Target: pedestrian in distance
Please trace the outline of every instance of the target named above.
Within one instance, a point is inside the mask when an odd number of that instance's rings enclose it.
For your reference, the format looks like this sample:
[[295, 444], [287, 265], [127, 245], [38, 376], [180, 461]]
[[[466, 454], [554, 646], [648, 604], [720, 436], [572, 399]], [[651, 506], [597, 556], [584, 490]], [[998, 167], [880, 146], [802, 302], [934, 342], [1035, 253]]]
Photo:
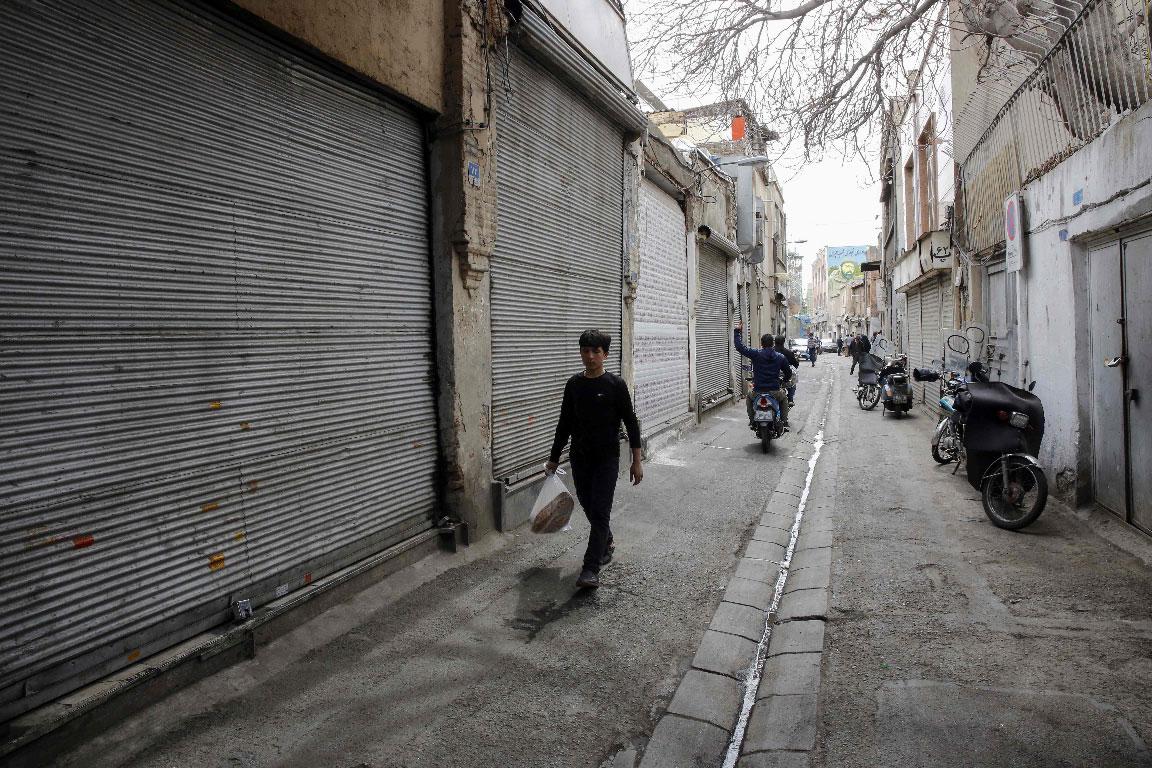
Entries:
[[755, 394], [762, 392], [769, 394], [776, 400], [780, 407], [782, 423], [787, 427], [789, 409], [786, 390], [782, 388], [782, 370], [787, 364], [786, 358], [775, 350], [775, 340], [771, 334], [761, 335], [761, 349], [748, 348], [741, 341], [743, 326], [741, 322], [737, 322], [734, 329], [734, 344], [739, 354], [750, 359], [753, 369], [753, 391], [747, 396], [747, 406], [749, 425], [753, 420], [753, 413]]
[[820, 351], [820, 342], [811, 331], [809, 332], [807, 340], [807, 346], [809, 359], [812, 367], [815, 367], [816, 359]]
[[849, 348], [854, 350], [852, 353], [853, 361], [850, 374], [854, 373], [856, 366], [859, 365], [864, 358], [871, 350], [871, 344], [866, 334], [862, 333], [855, 336]]
[[857, 352], [858, 340], [856, 336], [854, 335], [848, 345], [848, 354], [852, 360], [852, 364], [850, 370], [850, 375], [853, 375], [857, 362]]
[[613, 557], [615, 546], [610, 524], [611, 510], [619, 471], [620, 451], [619, 429], [622, 422], [627, 432], [631, 452], [630, 481], [636, 486], [644, 479], [639, 425], [626, 383], [618, 376], [605, 370], [604, 365], [609, 353], [611, 336], [591, 328], [580, 335], [579, 344], [584, 370], [570, 378], [565, 385], [560, 415], [549, 460], [545, 466], [546, 474], [553, 474], [558, 467], [562, 452], [571, 438], [570, 463], [577, 497], [590, 523], [590, 532], [581, 572], [576, 583], [578, 587], [591, 589], [599, 586], [599, 572]]
[[782, 335], [777, 335], [774, 340], [774, 349], [785, 358], [787, 364], [782, 371], [782, 378], [786, 388], [788, 405], [793, 407], [797, 383], [797, 375], [799, 367], [799, 359], [793, 351], [786, 346], [786, 337]]
[[837, 335], [836, 343], [837, 355], [842, 355], [844, 346], [843, 338]]

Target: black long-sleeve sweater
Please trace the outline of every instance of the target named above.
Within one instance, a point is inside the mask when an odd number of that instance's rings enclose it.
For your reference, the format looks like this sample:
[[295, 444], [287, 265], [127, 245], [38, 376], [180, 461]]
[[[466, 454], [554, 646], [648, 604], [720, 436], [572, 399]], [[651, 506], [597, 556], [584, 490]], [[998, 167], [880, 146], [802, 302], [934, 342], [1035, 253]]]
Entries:
[[619, 426], [622, 421], [626, 428], [631, 448], [641, 448], [640, 430], [626, 383], [619, 376], [606, 372], [596, 378], [587, 378], [581, 373], [571, 377], [565, 385], [562, 407], [550, 458], [554, 462], [558, 462], [562, 452], [570, 437], [573, 442], [570, 455], [575, 458], [596, 458], [619, 455]]

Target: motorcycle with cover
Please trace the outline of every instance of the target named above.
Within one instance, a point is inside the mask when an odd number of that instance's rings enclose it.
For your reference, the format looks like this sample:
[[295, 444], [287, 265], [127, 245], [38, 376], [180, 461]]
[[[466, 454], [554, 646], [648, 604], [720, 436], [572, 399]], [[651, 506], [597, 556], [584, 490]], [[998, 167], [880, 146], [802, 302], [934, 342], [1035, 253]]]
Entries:
[[1042, 401], [1032, 393], [1035, 381], [1025, 390], [1000, 381], [992, 382], [985, 366], [978, 361], [968, 365], [969, 381], [953, 373], [942, 373], [928, 369], [915, 369], [914, 378], [919, 381], [937, 381], [944, 377], [940, 402], [946, 413], [933, 436], [933, 458], [940, 463], [964, 462], [969, 485], [981, 492], [982, 507], [993, 524], [1007, 530], [1019, 530], [1035, 522], [1045, 507], [1048, 494], [1047, 478], [1037, 459], [1046, 426]]

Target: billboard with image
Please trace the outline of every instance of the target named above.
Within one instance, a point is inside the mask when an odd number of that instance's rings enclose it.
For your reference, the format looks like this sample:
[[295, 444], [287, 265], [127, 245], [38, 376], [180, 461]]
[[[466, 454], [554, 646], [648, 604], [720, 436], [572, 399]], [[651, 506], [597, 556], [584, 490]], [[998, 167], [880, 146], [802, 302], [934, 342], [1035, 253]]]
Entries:
[[854, 280], [862, 275], [861, 265], [868, 260], [869, 246], [830, 246], [825, 249], [828, 274], [828, 289], [827, 294], [829, 298], [834, 298], [839, 296], [842, 290]]

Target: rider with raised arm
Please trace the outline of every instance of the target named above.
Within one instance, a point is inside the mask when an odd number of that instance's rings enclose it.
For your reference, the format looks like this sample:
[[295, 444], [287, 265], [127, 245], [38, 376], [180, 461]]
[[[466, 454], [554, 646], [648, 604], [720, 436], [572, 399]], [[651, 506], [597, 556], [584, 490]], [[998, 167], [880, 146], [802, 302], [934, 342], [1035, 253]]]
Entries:
[[745, 346], [741, 339], [743, 328], [742, 322], [737, 322], [734, 331], [734, 345], [741, 355], [750, 359], [753, 370], [753, 392], [747, 397], [747, 407], [750, 425], [753, 419], [754, 398], [757, 393], [766, 393], [773, 397], [779, 405], [782, 424], [787, 427], [789, 411], [787, 393], [782, 387], [782, 371], [787, 364], [786, 358], [774, 349], [774, 339], [772, 334], [764, 334], [761, 338], [761, 349], [753, 349]]

